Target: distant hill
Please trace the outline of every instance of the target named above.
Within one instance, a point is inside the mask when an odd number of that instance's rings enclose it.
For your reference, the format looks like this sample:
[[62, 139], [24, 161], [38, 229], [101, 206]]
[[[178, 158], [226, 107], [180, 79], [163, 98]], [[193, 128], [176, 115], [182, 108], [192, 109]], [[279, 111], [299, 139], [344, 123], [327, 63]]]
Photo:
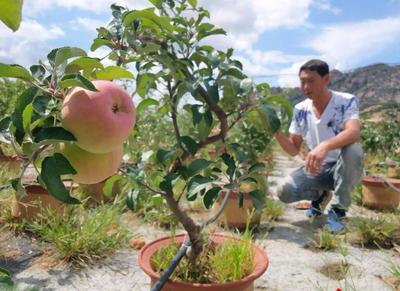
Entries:
[[[400, 104], [400, 65], [395, 66], [384, 64], [376, 64], [359, 68], [349, 72], [343, 73], [337, 70], [331, 70], [331, 77], [330, 88], [337, 91], [342, 91], [354, 94], [359, 97], [361, 110], [364, 110], [372, 106], [379, 105], [390, 106], [390, 104]], [[290, 99], [293, 105], [299, 102], [304, 98], [299, 88], [286, 88], [274, 87], [270, 89], [272, 94], [282, 94]]]

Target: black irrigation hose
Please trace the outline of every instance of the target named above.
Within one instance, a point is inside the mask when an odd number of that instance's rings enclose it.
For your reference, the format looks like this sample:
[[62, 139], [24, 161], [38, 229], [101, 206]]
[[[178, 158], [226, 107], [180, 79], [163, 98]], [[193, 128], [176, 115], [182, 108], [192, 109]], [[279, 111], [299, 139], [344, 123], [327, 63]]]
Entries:
[[[162, 274], [159, 279], [153, 286], [151, 290], [152, 291], [160, 291], [161, 289], [165, 284], [179, 263], [180, 261], [186, 253], [188, 248], [192, 245], [191, 244], [190, 238], [186, 238], [184, 242], [166, 269]], [[230, 196], [233, 190], [229, 190], [226, 196], [225, 196], [217, 213], [208, 220], [202, 223], [201, 228], [202, 229], [209, 224], [215, 221], [220, 215], [224, 209]]]

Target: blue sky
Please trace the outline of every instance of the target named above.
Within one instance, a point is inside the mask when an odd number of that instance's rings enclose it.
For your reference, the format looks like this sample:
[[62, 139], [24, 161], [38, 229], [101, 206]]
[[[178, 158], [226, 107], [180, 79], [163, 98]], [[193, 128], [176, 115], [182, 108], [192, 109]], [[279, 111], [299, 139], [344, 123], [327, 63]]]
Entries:
[[[257, 81], [269, 81], [271, 85], [294, 86], [298, 85], [297, 74], [299, 66], [310, 58], [321, 58], [327, 61], [331, 67], [344, 71], [375, 63], [400, 63], [400, 0], [278, 0], [199, 0], [200, 4], [210, 10], [212, 22], [224, 28], [228, 33], [228, 37], [213, 37], [208, 41], [219, 49], [233, 47], [237, 58], [242, 61], [246, 72]], [[146, 0], [124, 0], [120, 1], [98, 0], [25, 0], [21, 28], [15, 33], [0, 25], [0, 62], [13, 63], [29, 66], [44, 58], [51, 48], [68, 45], [89, 49], [92, 40], [96, 35], [96, 27], [106, 24], [110, 18], [110, 4], [115, 3], [133, 8], [143, 8], [149, 5]], [[100, 57], [108, 52], [104, 49], [91, 54]]]

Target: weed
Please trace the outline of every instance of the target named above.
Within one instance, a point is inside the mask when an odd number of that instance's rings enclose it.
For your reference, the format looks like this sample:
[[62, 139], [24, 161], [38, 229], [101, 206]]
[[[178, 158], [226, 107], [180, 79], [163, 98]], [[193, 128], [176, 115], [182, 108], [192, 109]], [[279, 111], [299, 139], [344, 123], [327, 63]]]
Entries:
[[263, 216], [268, 222], [272, 222], [275, 221], [284, 214], [285, 210], [285, 208], [283, 204], [281, 202], [272, 200], [273, 199], [266, 199], [266, 203], [263, 212]]
[[363, 195], [362, 192], [362, 184], [358, 184], [351, 194], [351, 198], [353, 203], [356, 205], [360, 206], [364, 206], [364, 204], [362, 200]]
[[311, 243], [313, 247], [326, 251], [332, 250], [339, 249], [343, 248], [342, 245], [345, 241], [339, 236], [330, 232], [325, 226], [324, 228], [317, 233]]
[[95, 258], [98, 258], [111, 251], [127, 243], [128, 237], [128, 232], [124, 227], [119, 224], [119, 219], [121, 210], [121, 206], [117, 204], [111, 205], [106, 204], [92, 209], [85, 209], [76, 207], [71, 209], [67, 215], [60, 215], [48, 209], [39, 215], [39, 219], [30, 224], [29, 228], [33, 233], [37, 234], [44, 240], [53, 244], [59, 253], [61, 258], [66, 261], [83, 265]]
[[393, 216], [385, 216], [387, 217], [381, 215], [375, 218], [365, 218], [357, 217], [352, 219], [352, 225], [355, 228], [353, 233], [351, 236], [353, 242], [365, 246], [369, 247], [390, 248], [395, 245], [400, 243], [400, 218]]

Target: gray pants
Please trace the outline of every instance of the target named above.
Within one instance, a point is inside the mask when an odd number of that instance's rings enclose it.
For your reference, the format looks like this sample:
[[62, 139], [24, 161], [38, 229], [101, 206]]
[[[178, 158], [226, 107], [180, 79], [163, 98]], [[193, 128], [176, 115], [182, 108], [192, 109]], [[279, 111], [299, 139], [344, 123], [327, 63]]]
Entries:
[[347, 210], [351, 203], [351, 193], [360, 181], [363, 175], [363, 170], [364, 164], [362, 147], [358, 144], [352, 144], [342, 148], [337, 162], [328, 163], [324, 165], [322, 170], [317, 176], [313, 176], [304, 170], [304, 166], [297, 169], [288, 176], [278, 191], [278, 196], [284, 203], [289, 203], [301, 200], [317, 200], [324, 190], [334, 190], [334, 194], [332, 200], [331, 207]]

